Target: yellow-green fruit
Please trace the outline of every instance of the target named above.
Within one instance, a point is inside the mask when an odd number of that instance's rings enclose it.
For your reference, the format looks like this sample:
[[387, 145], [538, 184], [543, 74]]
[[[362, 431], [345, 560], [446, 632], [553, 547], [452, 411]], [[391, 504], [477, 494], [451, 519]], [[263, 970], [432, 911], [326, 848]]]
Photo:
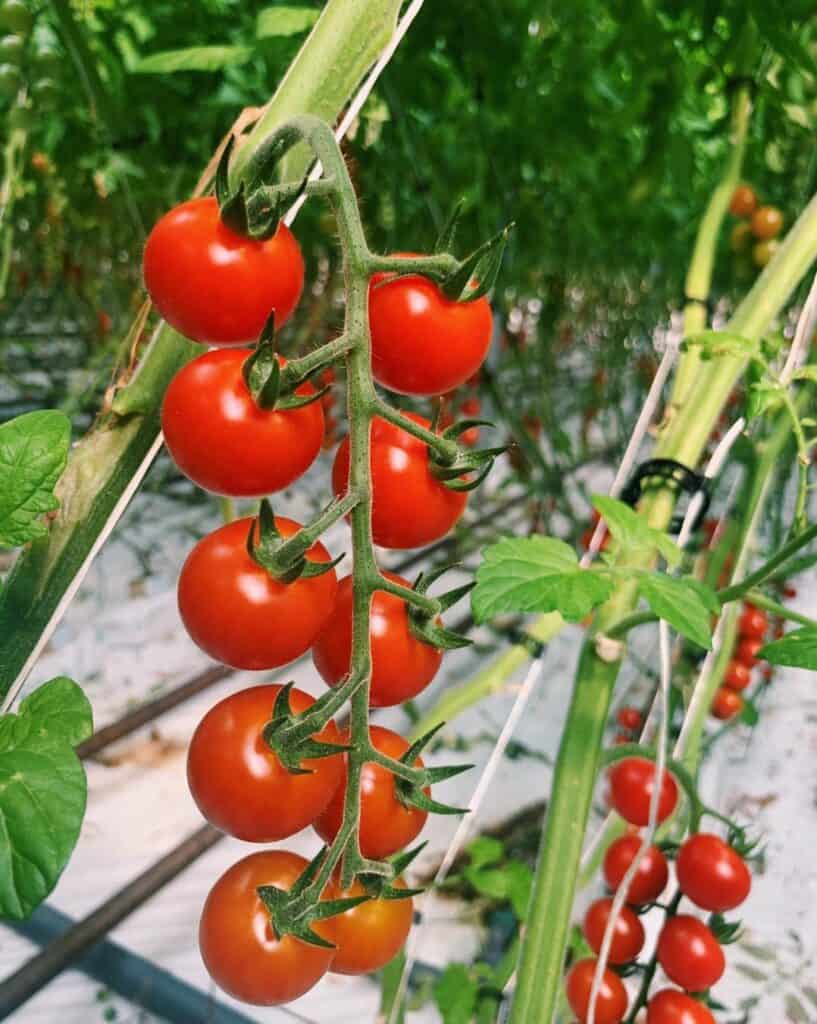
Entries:
[[773, 257], [779, 247], [779, 243], [775, 238], [756, 243], [752, 250], [752, 257], [755, 264], [760, 267], [765, 267]]
[[748, 250], [752, 237], [752, 230], [749, 222], [745, 221], [737, 224], [733, 227], [730, 237], [730, 245], [733, 252], [742, 252]]

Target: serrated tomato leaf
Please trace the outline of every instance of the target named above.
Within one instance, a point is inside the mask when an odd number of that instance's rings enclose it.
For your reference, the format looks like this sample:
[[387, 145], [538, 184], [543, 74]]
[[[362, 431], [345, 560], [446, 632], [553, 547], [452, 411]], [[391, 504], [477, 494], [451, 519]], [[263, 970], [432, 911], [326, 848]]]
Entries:
[[601, 495], [593, 495], [592, 500], [593, 506], [603, 518], [613, 538], [624, 552], [629, 553], [637, 551], [658, 551], [670, 566], [677, 565], [681, 557], [681, 551], [667, 534], [650, 526], [647, 521], [628, 505], [620, 500]]
[[689, 640], [707, 649], [711, 648], [712, 639], [711, 626], [711, 615], [721, 610], [718, 598], [712, 589], [692, 577], [675, 577], [658, 572], [642, 575], [639, 579], [638, 587], [640, 595], [644, 598], [652, 611]]
[[788, 633], [782, 638], [765, 645], [757, 654], [758, 659], [765, 660], [772, 664], [790, 667], [817, 670], [817, 627], [806, 626]]
[[41, 516], [59, 507], [54, 493], [54, 488], [65, 467], [70, 441], [70, 421], [63, 413], [53, 410], [44, 410], [25, 414], [0, 425], [0, 547], [16, 547], [46, 534], [46, 528]]
[[89, 735], [92, 725], [90, 705], [79, 687], [69, 680], [61, 677], [43, 685], [21, 704], [19, 713], [0, 715], [0, 918], [19, 920], [28, 917], [52, 890], [67, 863], [79, 835], [86, 804], [86, 781], [83, 767], [73, 748], [75, 743]]
[[465, 964], [453, 963], [448, 965], [433, 985], [433, 997], [442, 1017], [443, 1024], [469, 1024], [476, 1009], [478, 985]]
[[560, 612], [567, 621], [579, 621], [610, 596], [615, 585], [609, 573], [580, 568], [574, 548], [557, 539], [545, 537], [505, 538], [485, 549], [483, 561], [478, 570], [476, 586], [471, 595], [472, 608], [476, 621], [482, 622], [498, 614], [512, 612]]

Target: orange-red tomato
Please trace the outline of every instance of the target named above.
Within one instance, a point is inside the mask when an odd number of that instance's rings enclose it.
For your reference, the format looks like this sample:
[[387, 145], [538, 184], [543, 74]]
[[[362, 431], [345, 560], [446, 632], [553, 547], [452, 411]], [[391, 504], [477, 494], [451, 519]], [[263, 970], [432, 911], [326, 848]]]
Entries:
[[758, 239], [769, 240], [779, 234], [783, 226], [783, 216], [780, 210], [773, 206], [764, 206], [759, 208], [753, 213], [751, 223], [753, 233]]
[[371, 280], [369, 294], [369, 312], [372, 350], [372, 368], [375, 379], [384, 386], [399, 393], [424, 396], [443, 394], [461, 385], [478, 370], [486, 358], [492, 335], [492, 316], [489, 303], [484, 296], [472, 302], [457, 302], [446, 297], [436, 283], [419, 275], [392, 277], [387, 274], [375, 274]]
[[221, 346], [242, 345], [256, 341], [272, 311], [279, 327], [290, 317], [301, 295], [304, 277], [304, 265], [299, 246], [288, 228], [281, 222], [272, 238], [260, 241], [237, 234], [222, 221], [215, 196], [191, 199], [173, 208], [158, 221], [149, 235], [144, 252], [143, 269], [146, 288], [163, 318], [183, 335], [199, 343]]
[[739, 693], [725, 686], [721, 686], [717, 691], [713, 699], [711, 706], [711, 712], [714, 717], [721, 720], [730, 720], [742, 711], [745, 702]]
[[716, 1024], [715, 1018], [707, 1008], [701, 1003], [684, 993], [673, 989], [663, 989], [655, 994], [648, 1003], [646, 1024]]
[[[420, 547], [440, 539], [453, 527], [465, 509], [468, 494], [450, 489], [431, 472], [428, 449], [424, 442], [396, 426], [376, 416], [371, 428], [372, 533], [375, 544], [398, 549]], [[347, 436], [338, 448], [332, 471], [332, 484], [336, 497], [346, 492], [351, 454]], [[408, 412], [407, 417], [427, 428], [431, 425], [424, 417]]]
[[700, 920], [690, 915], [681, 914], [669, 919], [661, 931], [657, 946], [657, 958], [669, 978], [687, 991], [697, 992], [707, 990], [719, 980], [725, 970], [725, 959], [722, 948], [708, 927]]
[[724, 677], [724, 685], [730, 689], [740, 692], [749, 686], [751, 679], [751, 670], [743, 662], [732, 659], [728, 665]]
[[[628, 999], [626, 990], [620, 978], [611, 970], [605, 968], [595, 1007], [595, 1024], [619, 1024], [627, 1013]], [[588, 1012], [593, 979], [597, 962], [593, 957], [577, 961], [570, 970], [566, 979], [566, 994], [569, 1005], [582, 1024], [588, 1019]]]
[[[638, 917], [630, 908], [624, 906], [616, 919], [609, 954], [609, 963], [616, 965], [628, 963], [637, 958], [643, 947], [645, 939], [644, 929]], [[591, 949], [598, 955], [600, 951], [614, 900], [606, 898], [596, 901], [589, 907], [583, 922], [584, 935]]]
[[[178, 599], [181, 618], [192, 639], [211, 657], [235, 668], [259, 670], [281, 666], [302, 655], [312, 644], [332, 611], [337, 588], [335, 569], [313, 578], [300, 578], [288, 584], [275, 580], [249, 556], [246, 545], [253, 518], [243, 518], [221, 527], [198, 542], [186, 559], [179, 578]], [[319, 541], [306, 552], [310, 562], [329, 562], [331, 556]], [[283, 517], [275, 517], [275, 523], [282, 537], [286, 538], [297, 532], [299, 524]]]
[[[631, 904], [644, 904], [658, 899], [666, 887], [670, 875], [666, 858], [658, 847], [650, 846], [641, 860], [627, 893], [627, 902]], [[603, 862], [603, 872], [607, 885], [613, 890], [617, 890], [641, 845], [640, 837], [633, 835], [625, 835], [614, 841], [608, 849]]]
[[[643, 826], [648, 823], [650, 801], [655, 779], [655, 766], [652, 762], [643, 758], [631, 757], [615, 763], [610, 771], [611, 797], [612, 805], [625, 821], [635, 825]], [[661, 781], [661, 791], [658, 803], [658, 821], [663, 821], [674, 811], [677, 801], [677, 784], [671, 774], [664, 772]]]
[[[194, 483], [211, 492], [238, 497], [261, 497], [289, 486], [307, 470], [320, 451], [324, 436], [324, 413], [318, 401], [290, 410], [261, 409], [255, 402], [243, 378], [242, 366], [251, 353], [250, 349], [221, 349], [205, 353], [184, 366], [173, 378], [163, 399], [161, 419], [165, 442], [176, 464]], [[296, 389], [296, 395], [314, 395], [314, 388], [307, 381]], [[282, 367], [287, 360], [278, 357]]]
[[[337, 951], [330, 969], [333, 973], [356, 975], [373, 972], [383, 967], [393, 959], [403, 946], [411, 928], [413, 913], [413, 900], [409, 898], [395, 899], [378, 898], [369, 900], [333, 918]], [[348, 891], [338, 891], [338, 896], [345, 898], [363, 895], [366, 891], [356, 880]], [[405, 889], [405, 884], [400, 878], [390, 883], [394, 888]]]
[[731, 214], [738, 217], [747, 217], [753, 214], [757, 208], [758, 204], [757, 196], [754, 190], [747, 184], [741, 184], [735, 190], [732, 196], [729, 209]]
[[[366, 857], [378, 859], [387, 857], [408, 845], [422, 831], [428, 812], [401, 803], [397, 795], [394, 776], [384, 766], [367, 762], [361, 772], [361, 803], [359, 836], [361, 853]], [[327, 808], [314, 823], [315, 830], [325, 842], [331, 843], [341, 827], [346, 788], [345, 780], [336, 791]], [[382, 753], [395, 759], [401, 758], [410, 745], [397, 733], [382, 727], [370, 726], [370, 735], [373, 746]], [[415, 766], [422, 767], [424, 762], [418, 757], [414, 762]]]
[[[302, 761], [303, 774], [290, 774], [264, 740], [264, 728], [270, 722], [281, 685], [267, 684], [242, 690], [225, 698], [208, 711], [195, 730], [188, 750], [187, 775], [190, 791], [203, 816], [216, 827], [239, 839], [255, 842], [273, 842], [295, 834], [311, 824], [326, 807], [343, 779], [343, 760], [341, 755]], [[289, 694], [290, 708], [296, 715], [314, 704], [314, 698], [294, 687]], [[319, 742], [340, 744], [340, 734], [333, 720], [313, 737]]]
[[[289, 1002], [304, 994], [327, 972], [335, 955], [334, 949], [307, 944], [289, 934], [278, 940], [272, 930], [268, 912], [256, 890], [267, 884], [288, 891], [308, 864], [305, 859], [289, 851], [270, 850], [252, 854], [235, 864], [221, 876], [210, 891], [204, 906], [199, 928], [199, 942], [202, 958], [211, 977], [225, 992], [247, 1003], [270, 1006]], [[328, 942], [333, 942], [335, 934], [333, 919], [313, 922], [312, 929]]]
[[676, 863], [676, 869], [680, 888], [687, 897], [703, 909], [721, 913], [734, 909], [746, 900], [751, 888], [751, 874], [743, 858], [717, 835], [705, 833], [697, 833], [689, 837], [681, 846]]
[[[370, 613], [370, 628], [372, 667], [369, 703], [375, 707], [393, 706], [410, 699], [422, 692], [435, 676], [442, 662], [442, 651], [420, 640], [411, 633], [406, 603], [398, 597], [383, 591], [377, 591], [373, 596]], [[353, 577], [348, 576], [340, 581], [332, 614], [313, 645], [313, 661], [324, 681], [334, 687], [348, 674], [351, 656], [352, 637]], [[392, 573], [385, 573], [390, 579], [410, 588], [408, 581]]]

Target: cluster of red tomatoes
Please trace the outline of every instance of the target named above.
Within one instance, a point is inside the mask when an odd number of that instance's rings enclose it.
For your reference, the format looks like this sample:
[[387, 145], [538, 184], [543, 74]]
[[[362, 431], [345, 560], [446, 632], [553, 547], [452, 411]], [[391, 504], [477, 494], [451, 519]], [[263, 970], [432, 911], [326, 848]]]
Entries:
[[723, 678], [723, 683], [714, 696], [711, 707], [712, 716], [722, 720], [728, 720], [739, 714], [743, 710], [744, 700], [741, 694], [750, 684], [753, 670], [758, 664], [757, 653], [763, 645], [769, 626], [768, 617], [764, 611], [749, 603], [745, 603], [739, 620], [738, 631], [738, 641]]
[[[743, 857], [717, 835], [700, 832], [688, 836], [675, 855], [675, 872], [679, 893], [669, 905], [654, 956], [669, 979], [680, 988], [664, 988], [648, 997], [646, 1024], [715, 1024], [715, 1019], [704, 1003], [689, 993], [704, 993], [719, 980], [726, 966], [721, 945], [710, 927], [694, 915], [676, 912], [682, 896], [711, 914], [721, 914], [737, 907], [748, 897], [752, 878]], [[627, 893], [627, 903], [616, 920], [606, 968], [596, 1002], [595, 1020], [600, 1024], [617, 1024], [626, 1017], [629, 1001], [627, 990], [616, 970], [634, 964], [642, 953], [646, 936], [639, 915], [648, 911], [666, 890], [670, 875], [667, 852], [652, 844], [639, 864]], [[645, 759], [627, 758], [617, 763], [610, 771], [611, 800], [615, 809], [634, 830], [611, 843], [603, 861], [603, 875], [610, 890], [617, 890], [642, 844], [636, 830], [648, 823], [650, 801], [655, 780], [655, 765]], [[570, 1007], [580, 1022], [587, 1021], [591, 989], [597, 961], [591, 956], [574, 963], [566, 978], [566, 993]], [[594, 901], [584, 917], [583, 934], [594, 954], [599, 954], [613, 902], [609, 897]], [[665, 773], [661, 781], [658, 820], [663, 821], [674, 812], [678, 795], [677, 785], [671, 774]]]
[[[201, 488], [232, 497], [260, 497], [289, 486], [308, 469], [324, 444], [326, 401], [267, 409], [254, 396], [242, 371], [273, 309], [278, 326], [291, 315], [301, 294], [305, 269], [297, 241], [283, 224], [264, 242], [240, 236], [222, 222], [215, 198], [186, 201], [159, 220], [145, 245], [144, 277], [152, 299], [165, 320], [186, 337], [215, 347], [184, 366], [169, 384], [162, 410], [163, 437], [178, 467]], [[178, 594], [181, 617], [193, 640], [214, 659], [239, 669], [267, 670], [285, 665], [311, 649], [321, 679], [333, 687], [349, 675], [352, 638], [352, 576], [337, 581], [334, 569], [291, 579], [275, 579], [248, 551], [248, 536], [259, 537], [259, 520], [245, 517], [219, 528], [195, 545], [181, 571]], [[332, 948], [310, 945], [291, 935], [276, 936], [258, 889], [268, 885], [287, 892], [302, 874], [307, 862], [292, 852], [269, 850], [245, 857], [218, 880], [207, 898], [200, 925], [200, 946], [206, 966], [218, 984], [240, 1000], [271, 1006], [303, 995], [325, 972], [362, 973], [380, 968], [398, 952], [412, 923], [412, 899], [375, 898], [313, 925]], [[281, 687], [271, 683], [246, 689], [222, 700], [200, 721], [189, 746], [188, 777], [191, 793], [206, 819], [233, 837], [260, 844], [282, 840], [310, 826], [329, 844], [342, 826], [347, 764], [342, 754], [301, 761], [302, 774], [288, 771], [264, 739]], [[488, 352], [492, 316], [486, 299], [461, 304], [447, 299], [435, 283], [417, 275], [389, 279], [376, 275], [370, 282], [369, 304], [373, 374], [378, 383], [403, 394], [430, 395], [450, 391], [475, 374]], [[448, 488], [432, 473], [426, 444], [396, 426], [379, 418], [371, 426], [372, 531], [374, 543], [394, 548], [416, 548], [443, 537], [463, 512], [467, 495]], [[370, 620], [372, 670], [370, 704], [388, 707], [412, 698], [428, 685], [441, 665], [442, 651], [418, 638], [411, 629], [406, 602], [381, 590], [373, 598]], [[401, 800], [392, 773], [380, 764], [368, 763], [362, 768], [359, 843], [362, 857], [383, 859], [402, 849], [421, 832], [428, 812]], [[397, 761], [410, 749], [406, 740], [388, 729], [371, 726], [370, 741], [378, 751]], [[338, 447], [331, 478], [336, 497], [346, 492], [349, 467], [349, 438]], [[331, 720], [312, 738], [319, 743], [345, 744], [350, 736]], [[290, 712], [297, 715], [315, 703], [309, 695], [293, 688], [288, 695]], [[363, 894], [360, 881], [342, 895], [335, 877], [323, 892], [323, 900]], [[330, 563], [330, 554], [319, 541], [306, 552], [307, 563]], [[274, 524], [281, 539], [293, 536], [300, 524], [279, 516]], [[307, 380], [294, 391], [299, 398], [318, 394]]]
[[763, 267], [769, 262], [779, 246], [777, 238], [782, 229], [784, 221], [782, 213], [777, 207], [770, 205], [760, 205], [756, 192], [748, 184], [741, 184], [736, 189], [732, 197], [729, 208], [732, 215], [740, 219], [733, 229], [731, 235], [731, 247], [735, 253], [745, 253], [751, 246], [751, 257], [756, 266]]

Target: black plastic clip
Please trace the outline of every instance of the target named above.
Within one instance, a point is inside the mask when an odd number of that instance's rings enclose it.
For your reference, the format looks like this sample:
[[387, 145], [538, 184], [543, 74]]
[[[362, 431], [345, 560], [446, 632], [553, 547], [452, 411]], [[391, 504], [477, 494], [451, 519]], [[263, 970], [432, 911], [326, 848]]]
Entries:
[[[692, 527], [692, 532], [698, 530], [708, 511], [711, 501], [711, 481], [706, 477], [671, 459], [651, 459], [640, 464], [621, 493], [620, 499], [632, 507], [636, 506], [641, 497], [647, 482], [659, 480], [666, 486], [674, 486], [678, 491], [688, 494], [691, 500], [698, 493], [703, 494], [703, 499]], [[685, 515], [680, 513], [673, 518], [671, 532], [680, 533]]]

